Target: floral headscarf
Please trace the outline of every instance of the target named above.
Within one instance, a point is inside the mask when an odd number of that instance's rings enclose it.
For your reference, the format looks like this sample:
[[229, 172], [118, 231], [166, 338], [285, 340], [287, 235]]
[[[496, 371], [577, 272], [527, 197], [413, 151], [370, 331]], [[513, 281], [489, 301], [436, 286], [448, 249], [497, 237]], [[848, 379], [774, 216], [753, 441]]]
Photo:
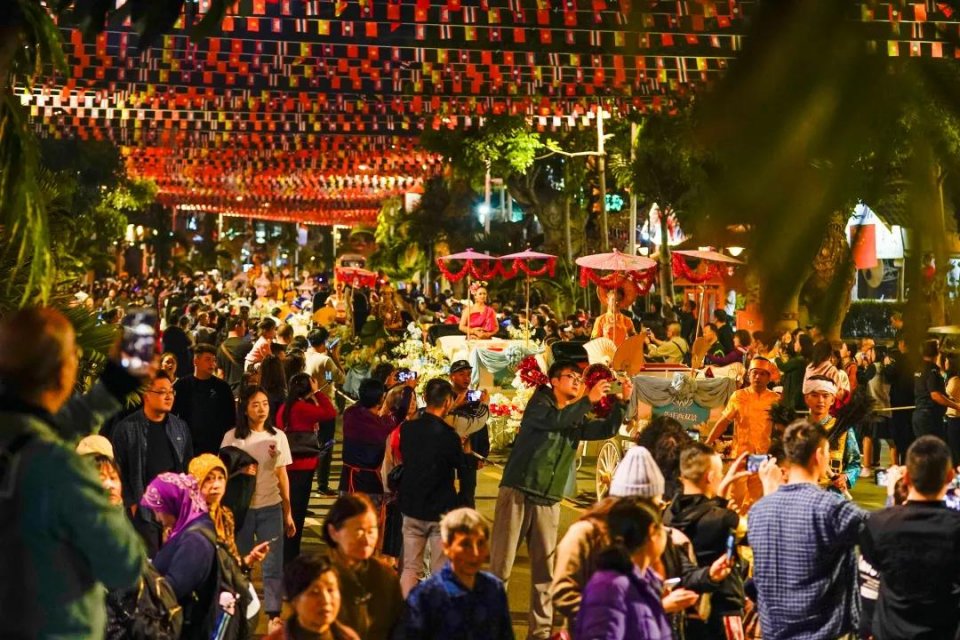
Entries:
[[194, 477], [188, 474], [161, 473], [148, 485], [144, 494], [140, 501], [140, 507], [176, 516], [176, 520], [168, 538], [168, 542], [172, 540], [195, 520], [208, 512], [207, 506], [199, 491], [199, 487]]

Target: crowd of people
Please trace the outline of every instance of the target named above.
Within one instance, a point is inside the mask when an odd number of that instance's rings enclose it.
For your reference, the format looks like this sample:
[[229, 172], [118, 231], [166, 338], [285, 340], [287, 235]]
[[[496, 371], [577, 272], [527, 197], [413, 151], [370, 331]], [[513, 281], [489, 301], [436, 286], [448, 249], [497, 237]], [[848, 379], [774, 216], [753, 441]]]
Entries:
[[[244, 638], [253, 635], [261, 615], [269, 638], [441, 638], [502, 639], [515, 637], [507, 595], [518, 552], [525, 543], [531, 571], [527, 637], [593, 639], [842, 639], [955, 638], [960, 631], [960, 515], [953, 501], [954, 469], [960, 462], [960, 363], [926, 341], [913, 359], [896, 315], [896, 349], [884, 350], [871, 338], [837, 346], [812, 328], [777, 334], [734, 329], [723, 309], [701, 323], [693, 300], [646, 318], [631, 310], [618, 290], [607, 291], [602, 315], [561, 317], [536, 304], [529, 318], [500, 306], [478, 285], [465, 305], [440, 296], [427, 301], [414, 287], [366, 293], [313, 281], [301, 290], [288, 272], [269, 279], [263, 270], [227, 284], [212, 276], [120, 281], [96, 290], [90, 300], [105, 322], [120, 322], [127, 306], [151, 306], [161, 313], [162, 346], [152, 370], [133, 376], [115, 352], [88, 393], [75, 394], [80, 357], [73, 328], [62, 314], [49, 308], [29, 308], [0, 319], [0, 453], [0, 573], [24, 579], [2, 581], [0, 603], [9, 637], [112, 637]], [[514, 326], [550, 343], [605, 338], [618, 344], [643, 332], [648, 358], [682, 365], [702, 356], [703, 366], [741, 365], [746, 375], [714, 424], [692, 433], [671, 417], [657, 417], [636, 432], [610, 482], [610, 493], [564, 531], [560, 525], [561, 504], [576, 479], [574, 460], [582, 441], [606, 440], [637, 419], [631, 378], [587, 378], [580, 362], [557, 356], [539, 376], [504, 465], [491, 522], [476, 510], [477, 474], [489, 455], [489, 395], [471, 385], [473, 369], [465, 359], [452, 362], [446, 375], [425, 381], [386, 362], [373, 367], [348, 398], [339, 347], [314, 310], [320, 307], [361, 332], [369, 311], [389, 330], [411, 322], [450, 325], [472, 338], [486, 339]], [[850, 488], [878, 472], [882, 441], [890, 449], [887, 508], [870, 514], [852, 501]], [[320, 531], [325, 549], [302, 545], [312, 495], [329, 499]], [[334, 451], [343, 459], [340, 477], [331, 479]]]

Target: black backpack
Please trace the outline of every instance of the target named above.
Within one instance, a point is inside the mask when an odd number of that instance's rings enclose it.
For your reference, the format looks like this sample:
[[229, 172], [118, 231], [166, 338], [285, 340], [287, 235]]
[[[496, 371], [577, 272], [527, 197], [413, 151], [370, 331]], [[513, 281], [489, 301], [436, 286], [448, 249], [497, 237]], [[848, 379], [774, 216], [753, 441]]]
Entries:
[[[212, 591], [212, 601], [206, 615], [198, 610], [194, 612], [194, 618], [205, 630], [203, 637], [214, 637], [220, 640], [245, 640], [252, 637], [252, 632], [248, 623], [246, 612], [252, 600], [249, 580], [242, 570], [240, 565], [225, 545], [217, 541], [215, 532], [205, 527], [194, 527], [187, 529], [196, 531], [209, 540], [214, 546], [216, 554], [216, 562], [210, 579], [214, 587]], [[225, 598], [223, 594], [230, 594], [233, 598], [233, 607], [220, 604], [231, 598]]]
[[151, 564], [147, 563], [135, 588], [123, 594], [110, 593], [107, 600], [108, 612], [116, 612], [115, 616], [108, 615], [106, 638], [121, 638], [135, 640], [176, 640], [180, 638], [184, 620], [183, 611], [172, 588], [164, 578]]

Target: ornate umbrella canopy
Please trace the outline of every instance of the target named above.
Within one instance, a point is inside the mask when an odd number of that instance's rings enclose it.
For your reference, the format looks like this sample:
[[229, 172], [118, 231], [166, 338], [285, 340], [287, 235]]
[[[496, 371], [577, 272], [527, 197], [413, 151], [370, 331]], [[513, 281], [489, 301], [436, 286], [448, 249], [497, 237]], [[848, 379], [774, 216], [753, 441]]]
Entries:
[[[539, 277], [545, 275], [554, 276], [556, 264], [558, 257], [554, 255], [534, 251], [529, 248], [523, 251], [503, 256], [500, 259], [503, 264], [509, 264], [509, 267], [503, 267], [504, 276], [508, 278], [512, 277], [519, 272], [523, 272], [527, 277]], [[529, 264], [530, 261], [544, 261], [544, 265], [538, 269], [532, 268]]]
[[[580, 257], [575, 261], [580, 267], [580, 285], [585, 287], [589, 281], [603, 288], [615, 288], [622, 287], [624, 278], [630, 280], [634, 286], [635, 292], [642, 295], [647, 293], [657, 278], [657, 264], [654, 260], [641, 256], [636, 256], [623, 253], [616, 249], [612, 252], [596, 254]], [[612, 272], [601, 276], [601, 272]]]
[[622, 253], [616, 249], [612, 252], [595, 254], [581, 257], [576, 259], [576, 264], [584, 268], [596, 271], [613, 271], [620, 272], [643, 271], [653, 268], [658, 264], [649, 258]]
[[[474, 251], [471, 247], [465, 251], [440, 257], [436, 261], [444, 277], [451, 282], [456, 282], [469, 275], [474, 278], [482, 280], [488, 280], [498, 275], [501, 271], [498, 257]], [[450, 261], [463, 261], [465, 266], [458, 272], [450, 271], [446, 264]]]
[[673, 250], [672, 253], [684, 256], [689, 258], [729, 264], [742, 265], [746, 263], [738, 259], [713, 250]]

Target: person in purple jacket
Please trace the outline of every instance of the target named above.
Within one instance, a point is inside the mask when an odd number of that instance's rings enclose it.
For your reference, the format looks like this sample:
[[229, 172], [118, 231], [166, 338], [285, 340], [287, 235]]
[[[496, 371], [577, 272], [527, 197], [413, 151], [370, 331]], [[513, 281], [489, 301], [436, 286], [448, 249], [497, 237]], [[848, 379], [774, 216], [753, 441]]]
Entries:
[[597, 564], [598, 568], [584, 590], [575, 633], [576, 640], [672, 640], [670, 623], [661, 603], [663, 585], [653, 567], [659, 560], [667, 543], [667, 535], [662, 523], [659, 509], [651, 502], [637, 500], [618, 503], [610, 511], [608, 517], [608, 530], [612, 544], [600, 553]]

